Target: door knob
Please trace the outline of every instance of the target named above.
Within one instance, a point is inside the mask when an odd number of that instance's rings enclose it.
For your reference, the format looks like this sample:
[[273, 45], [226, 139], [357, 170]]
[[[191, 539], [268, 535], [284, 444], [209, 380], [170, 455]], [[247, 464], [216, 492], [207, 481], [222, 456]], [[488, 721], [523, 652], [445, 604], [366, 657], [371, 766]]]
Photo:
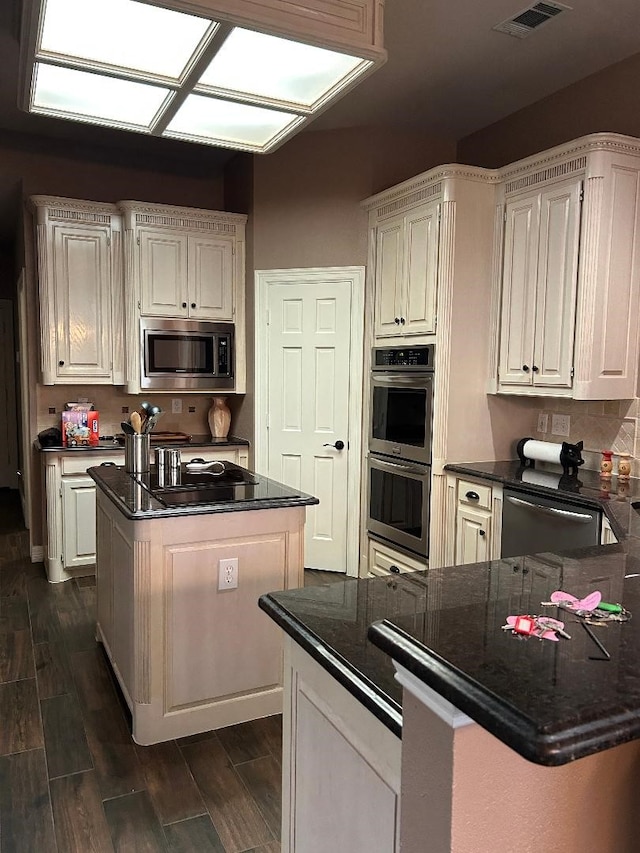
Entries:
[[338, 440], [333, 444], [323, 444], [323, 446], [328, 447], [333, 447], [337, 450], [340, 451], [344, 448], [345, 444], [342, 440]]

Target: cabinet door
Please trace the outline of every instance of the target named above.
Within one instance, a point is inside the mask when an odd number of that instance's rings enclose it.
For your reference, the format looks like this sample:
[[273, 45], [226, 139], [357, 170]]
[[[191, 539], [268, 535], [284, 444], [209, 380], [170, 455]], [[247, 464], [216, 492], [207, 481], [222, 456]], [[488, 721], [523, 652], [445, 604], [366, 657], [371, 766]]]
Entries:
[[188, 236], [188, 278], [189, 316], [198, 319], [233, 321], [233, 243], [229, 240], [198, 235]]
[[141, 301], [141, 311], [142, 315], [179, 317], [188, 317], [187, 248], [187, 236], [160, 229], [139, 229], [137, 237], [139, 248], [139, 266]]
[[537, 269], [536, 304], [533, 382], [536, 386], [571, 388], [575, 331], [575, 324], [581, 185], [581, 181], [571, 181], [549, 189], [541, 193], [539, 247]]
[[399, 217], [379, 226], [376, 238], [375, 299], [375, 337], [398, 336], [402, 334], [402, 328], [399, 322], [403, 312], [403, 284], [402, 280], [403, 262], [404, 217]]
[[439, 214], [439, 204], [434, 202], [405, 217], [405, 267], [403, 273], [405, 284], [405, 305], [401, 319], [402, 330], [404, 334], [433, 334], [436, 330], [436, 306], [438, 262]]
[[467, 507], [460, 507], [457, 512], [456, 527], [456, 538], [455, 561], [456, 565], [487, 561], [489, 557], [491, 544], [491, 517], [490, 513]]
[[66, 569], [93, 564], [96, 560], [96, 510], [95, 483], [91, 478], [87, 477], [62, 478], [63, 547], [63, 562]]
[[49, 295], [54, 301], [55, 328], [49, 329], [49, 342], [55, 353], [56, 378], [69, 382], [86, 380], [109, 381], [111, 377], [112, 344], [111, 305], [111, 274], [109, 248], [111, 231], [108, 226], [75, 225], [53, 225], [53, 293]]
[[536, 283], [538, 256], [538, 243], [540, 212], [540, 196], [538, 194], [509, 202], [506, 207], [506, 217], [500, 338], [499, 379], [500, 385], [530, 385], [533, 380], [533, 359]]

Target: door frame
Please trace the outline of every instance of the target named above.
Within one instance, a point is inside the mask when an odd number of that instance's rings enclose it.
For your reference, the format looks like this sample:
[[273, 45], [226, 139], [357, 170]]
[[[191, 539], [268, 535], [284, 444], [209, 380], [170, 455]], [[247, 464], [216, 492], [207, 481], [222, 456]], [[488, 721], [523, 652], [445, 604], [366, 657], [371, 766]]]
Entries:
[[361, 477], [364, 355], [363, 348], [364, 336], [365, 266], [347, 266], [259, 270], [255, 270], [255, 294], [254, 427], [254, 468], [259, 473], [261, 468], [266, 466], [268, 455], [268, 346], [269, 340], [268, 297], [270, 285], [289, 285], [293, 288], [327, 282], [343, 283], [351, 289], [351, 358], [348, 368], [350, 379], [349, 402], [349, 426], [347, 440], [349, 455], [347, 490], [348, 506], [355, 509], [347, 513], [346, 548], [346, 576], [357, 577], [359, 573]]

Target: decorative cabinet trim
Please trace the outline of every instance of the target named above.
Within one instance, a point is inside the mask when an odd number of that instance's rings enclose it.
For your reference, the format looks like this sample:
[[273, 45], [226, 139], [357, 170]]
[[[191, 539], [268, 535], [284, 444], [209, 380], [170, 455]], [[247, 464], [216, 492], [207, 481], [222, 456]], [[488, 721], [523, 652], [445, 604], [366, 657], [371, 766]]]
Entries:
[[151, 545], [149, 541], [135, 540], [134, 545], [134, 606], [135, 610], [134, 621], [135, 630], [134, 647], [135, 670], [133, 695], [132, 700], [141, 704], [149, 704], [151, 700], [151, 673], [150, 668], [151, 650]]
[[132, 201], [120, 201], [116, 207], [124, 214], [126, 229], [133, 229], [144, 226], [166, 227], [171, 229], [198, 230], [210, 233], [237, 237], [244, 240], [245, 223], [247, 219], [246, 215], [204, 210], [195, 208], [186, 208]]
[[505, 193], [507, 196], [542, 184], [562, 179], [583, 173], [586, 167], [587, 159], [585, 155], [572, 160], [548, 167], [532, 174], [528, 175], [509, 181], [505, 182]]

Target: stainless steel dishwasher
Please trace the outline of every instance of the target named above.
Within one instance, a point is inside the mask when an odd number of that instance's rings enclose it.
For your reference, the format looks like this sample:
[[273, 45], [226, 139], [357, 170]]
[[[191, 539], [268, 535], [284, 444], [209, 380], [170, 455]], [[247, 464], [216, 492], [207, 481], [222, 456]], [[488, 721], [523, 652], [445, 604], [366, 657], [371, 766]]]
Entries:
[[534, 495], [505, 488], [503, 492], [503, 507], [501, 557], [519, 556], [544, 552], [556, 552], [599, 544], [601, 532], [601, 513], [598, 509], [581, 507], [558, 498]]

